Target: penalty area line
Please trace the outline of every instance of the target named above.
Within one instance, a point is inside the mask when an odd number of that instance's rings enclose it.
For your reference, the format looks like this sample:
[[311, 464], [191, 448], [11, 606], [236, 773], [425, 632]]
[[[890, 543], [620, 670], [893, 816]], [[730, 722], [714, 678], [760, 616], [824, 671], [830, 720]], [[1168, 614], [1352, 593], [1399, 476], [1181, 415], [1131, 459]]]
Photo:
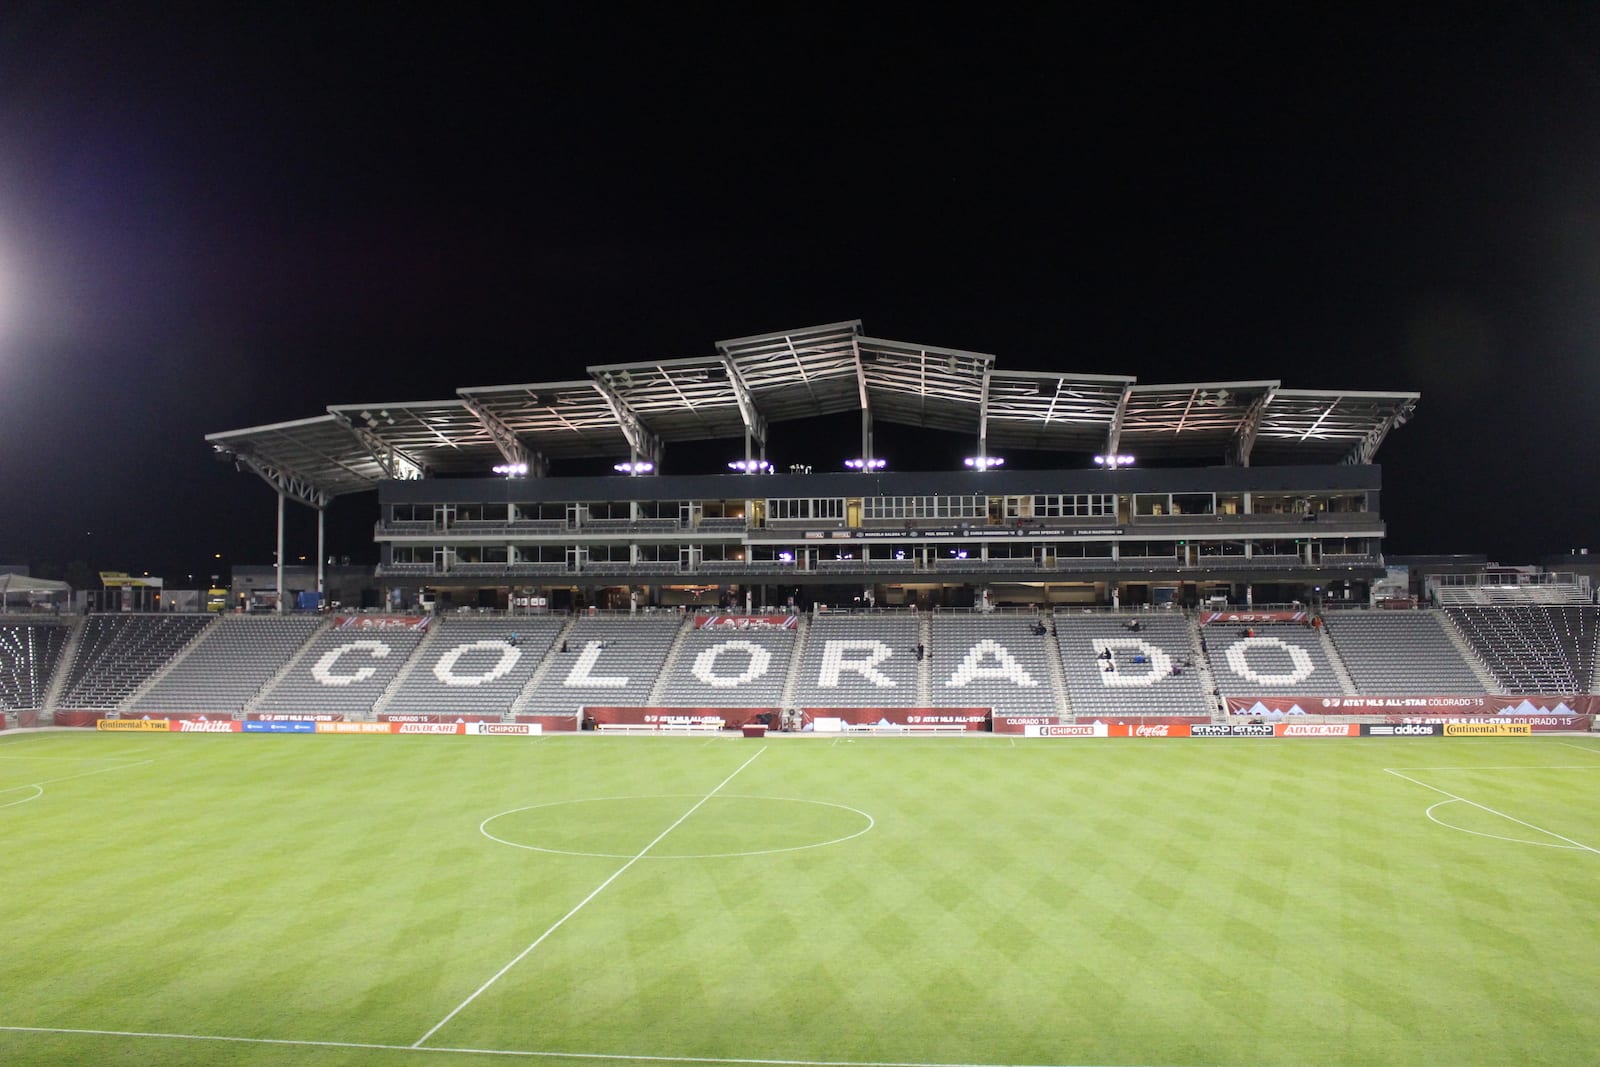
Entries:
[[431, 1055], [468, 1055], [542, 1059], [572, 1059], [616, 1063], [659, 1063], [725, 1065], [729, 1067], [1034, 1067], [1038, 1065], [882, 1060], [859, 1061], [758, 1057], [703, 1057], [695, 1056], [574, 1052], [429, 1046], [305, 1039], [290, 1039], [78, 1028], [0, 1025], [0, 1033], [109, 1037], [290, 1047], [374, 1050]]
[[434, 1035], [539, 946], [622, 875], [642, 859], [658, 844], [710, 800], [767, 749], [763, 746], [660, 833], [533, 941], [418, 1039], [411, 1047], [420, 1048]]

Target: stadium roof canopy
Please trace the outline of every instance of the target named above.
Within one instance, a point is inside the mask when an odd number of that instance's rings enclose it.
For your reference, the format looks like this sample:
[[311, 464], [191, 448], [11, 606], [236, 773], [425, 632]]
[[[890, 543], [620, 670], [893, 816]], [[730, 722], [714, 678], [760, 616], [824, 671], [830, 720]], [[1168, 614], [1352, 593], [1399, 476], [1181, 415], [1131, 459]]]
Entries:
[[382, 480], [490, 472], [495, 465], [517, 462], [542, 475], [554, 459], [633, 457], [658, 462], [668, 443], [743, 437], [748, 455], [763, 453], [773, 424], [845, 413], [860, 414], [864, 455], [870, 448], [873, 423], [899, 424], [970, 435], [980, 456], [1004, 449], [1096, 453], [1138, 452], [1143, 462], [1212, 458], [1225, 463], [1369, 463], [1388, 432], [1409, 419], [1418, 393], [1284, 389], [1277, 380], [1143, 385], [1132, 376], [1001, 370], [994, 355], [869, 337], [856, 320], [717, 342], [708, 355], [589, 366], [581, 380], [460, 388], [451, 400], [335, 404], [322, 416], [207, 435], [217, 455], [251, 469], [296, 499], [319, 506], [334, 496], [375, 488]]

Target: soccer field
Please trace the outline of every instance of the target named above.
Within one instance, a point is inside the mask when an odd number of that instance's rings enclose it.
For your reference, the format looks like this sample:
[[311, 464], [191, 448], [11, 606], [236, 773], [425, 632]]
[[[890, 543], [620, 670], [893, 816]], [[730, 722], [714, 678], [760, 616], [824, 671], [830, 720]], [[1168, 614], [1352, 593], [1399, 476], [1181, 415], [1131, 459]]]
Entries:
[[637, 1063], [1130, 1065], [1594, 1063], [1599, 1043], [1600, 744], [1588, 738], [1321, 740], [1244, 739], [546, 738], [125, 735], [54, 732], [0, 735], [0, 1064], [624, 1064]]

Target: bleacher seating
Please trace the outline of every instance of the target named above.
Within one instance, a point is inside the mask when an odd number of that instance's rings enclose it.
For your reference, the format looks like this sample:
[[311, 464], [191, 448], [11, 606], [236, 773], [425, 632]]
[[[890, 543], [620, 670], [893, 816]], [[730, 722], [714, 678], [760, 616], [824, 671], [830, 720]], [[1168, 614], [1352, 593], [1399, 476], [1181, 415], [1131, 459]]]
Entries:
[[968, 615], [946, 614], [933, 617], [929, 647], [932, 703], [939, 706], [987, 706], [1004, 713], [1055, 713], [1062, 705], [1053, 688], [1049, 657], [1054, 652], [1047, 637], [1030, 632], [1036, 621], [1034, 615]]
[[6, 623], [0, 626], [0, 711], [39, 710], [69, 634], [69, 627], [53, 620], [48, 623]]
[[192, 649], [148, 689], [130, 702], [130, 710], [138, 712], [199, 712], [233, 715], [241, 711], [324, 623], [321, 617], [309, 615], [238, 615], [219, 617], [217, 624], [204, 631]]
[[531, 713], [570, 713], [586, 705], [637, 706], [645, 703], [683, 622], [676, 616], [583, 618], [577, 621], [567, 640], [568, 652], [552, 652], [549, 666], [527, 697], [516, 705], [515, 711]]
[[1316, 628], [1295, 624], [1270, 624], [1253, 626], [1255, 637], [1242, 637], [1230, 626], [1206, 627], [1208, 661], [1222, 695], [1284, 695], [1295, 694], [1335, 696], [1344, 694], [1344, 687]]
[[1576, 693], [1589, 691], [1593, 683], [1597, 632], [1600, 628], [1600, 609], [1591, 606], [1493, 605], [1445, 608], [1449, 617], [1509, 693]]
[[742, 629], [706, 628], [687, 631], [660, 693], [659, 703], [672, 706], [751, 707], [779, 706], [796, 644], [797, 630], [772, 627]]
[[917, 618], [905, 615], [820, 615], [812, 621], [802, 659], [794, 704], [805, 707], [918, 706], [918, 665], [914, 654], [920, 631]]
[[[1055, 621], [1064, 675], [1074, 714], [1080, 721], [1093, 716], [1176, 715], [1205, 715], [1213, 711], [1213, 701], [1203, 688], [1198, 668], [1192, 665], [1193, 649], [1190, 621], [1182, 615], [1150, 612], [1135, 614], [1057, 614]], [[1111, 651], [1115, 670], [1107, 672], [1100, 653]], [[1136, 633], [1127, 627], [1136, 620], [1140, 628]]]
[[213, 615], [173, 614], [95, 614], [88, 618], [59, 703], [62, 708], [85, 710], [115, 710], [137, 689], [164, 666], [185, 646], [216, 620]]
[[507, 715], [567, 620], [563, 617], [458, 616], [437, 618], [432, 625], [437, 628], [384, 710], [389, 713]]
[[1483, 693], [1485, 685], [1447, 633], [1442, 614], [1432, 611], [1359, 610], [1333, 612], [1324, 616], [1327, 632], [1359, 693], [1367, 695], [1410, 695]]
[[340, 714], [348, 718], [366, 718], [421, 641], [426, 631], [404, 627], [359, 628], [342, 627], [336, 623], [316, 636], [290, 666], [250, 710], [271, 713]]

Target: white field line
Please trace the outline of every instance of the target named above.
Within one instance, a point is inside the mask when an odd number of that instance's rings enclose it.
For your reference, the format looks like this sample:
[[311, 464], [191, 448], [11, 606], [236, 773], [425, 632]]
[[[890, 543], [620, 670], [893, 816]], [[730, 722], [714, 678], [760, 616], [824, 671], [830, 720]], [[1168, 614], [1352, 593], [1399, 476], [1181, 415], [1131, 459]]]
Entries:
[[737, 1067], [1034, 1067], [1038, 1065], [988, 1064], [967, 1062], [809, 1060], [805, 1059], [748, 1057], [718, 1057], [570, 1052], [543, 1050], [516, 1050], [404, 1045], [376, 1043], [280, 1039], [174, 1033], [0, 1025], [0, 1032], [93, 1036], [317, 1048], [357, 1049], [408, 1052], [430, 1055], [450, 1054], [526, 1058], [583, 1060], [615, 1063], [652, 1063], [730, 1065]]
[[639, 851], [500, 969], [417, 1040], [412, 1047], [418, 1048], [507, 973], [630, 868], [646, 856], [652, 849], [705, 804], [767, 749], [763, 746]]
[[152, 758], [131, 763], [124, 763], [109, 767], [105, 767], [74, 774], [45, 779], [37, 782], [27, 783], [12, 787], [0, 788], [0, 794], [31, 788], [36, 788], [41, 790], [44, 785], [52, 784], [75, 779], [149, 764], [155, 762]]
[[1593, 755], [1600, 755], [1600, 747], [1593, 743], [1581, 744], [1574, 743], [1567, 741], [1555, 742], [1565, 747], [1572, 748]]
[[[1518, 818], [1411, 777], [1394, 768], [1385, 768], [1386, 772], [1417, 785], [1530, 829], [1565, 842], [1577, 849], [1600, 855], [1600, 850]], [[1546, 768], [1515, 768], [1536, 770]]]

